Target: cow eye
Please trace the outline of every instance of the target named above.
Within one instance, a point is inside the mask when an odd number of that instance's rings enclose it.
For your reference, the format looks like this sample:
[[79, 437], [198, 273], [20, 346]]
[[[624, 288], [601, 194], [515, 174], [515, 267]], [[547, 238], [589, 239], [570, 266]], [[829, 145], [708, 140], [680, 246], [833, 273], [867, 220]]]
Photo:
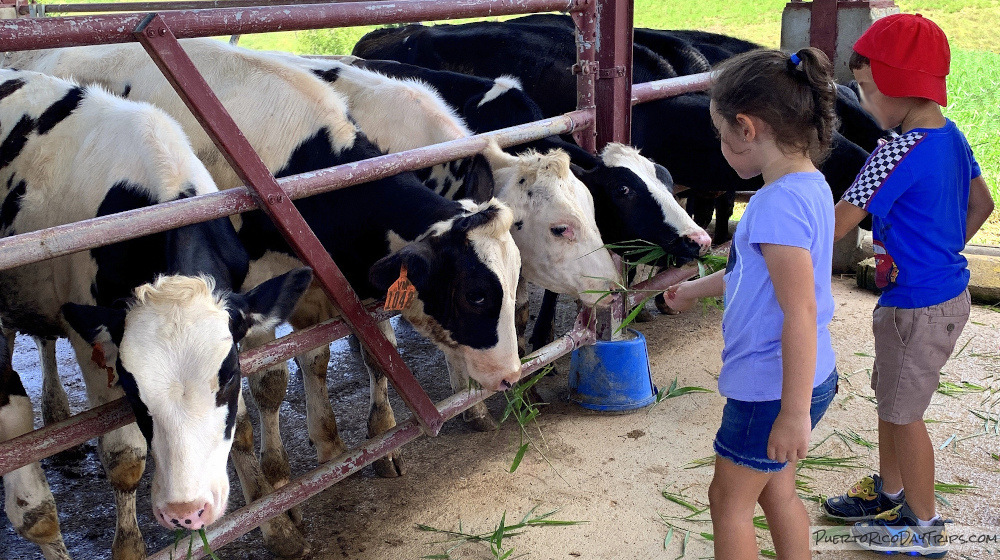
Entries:
[[629, 195], [631, 191], [627, 185], [620, 185], [616, 190], [616, 195], [621, 196], [625, 196]]
[[567, 226], [559, 226], [551, 227], [550, 230], [553, 235], [557, 237], [561, 237], [567, 230]]
[[466, 295], [467, 302], [474, 307], [481, 307], [485, 306], [486, 302], [486, 294], [484, 291], [477, 290], [471, 291]]

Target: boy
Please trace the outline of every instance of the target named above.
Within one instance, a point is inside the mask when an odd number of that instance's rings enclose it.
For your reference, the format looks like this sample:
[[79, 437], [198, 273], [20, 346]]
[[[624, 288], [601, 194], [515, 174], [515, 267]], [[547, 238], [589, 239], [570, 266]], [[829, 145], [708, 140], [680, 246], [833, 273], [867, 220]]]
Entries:
[[883, 291], [872, 317], [876, 356], [871, 378], [878, 405], [880, 473], [864, 478], [846, 494], [829, 499], [824, 505], [826, 515], [845, 521], [861, 521], [851, 530], [861, 547], [886, 552], [908, 552], [936, 558], [945, 555], [944, 522], [935, 512], [933, 448], [922, 417], [939, 383], [940, 369], [947, 361], [970, 314], [970, 301], [967, 286], [970, 274], [961, 250], [993, 211], [992, 199], [965, 137], [940, 109], [947, 104], [945, 78], [949, 70], [950, 52], [946, 36], [936, 24], [918, 14], [894, 14], [876, 21], [855, 44], [850, 64], [861, 90], [862, 103], [884, 130], [900, 127], [902, 134], [875, 150], [855, 181], [836, 206], [835, 238], [841, 238], [871, 212], [876, 259], [876, 283]]

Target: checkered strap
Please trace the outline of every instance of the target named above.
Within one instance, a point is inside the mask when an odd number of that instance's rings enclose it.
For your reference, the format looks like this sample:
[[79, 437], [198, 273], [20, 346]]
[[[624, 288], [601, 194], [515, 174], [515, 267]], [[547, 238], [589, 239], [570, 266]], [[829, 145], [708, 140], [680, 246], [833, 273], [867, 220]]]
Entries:
[[852, 185], [842, 196], [842, 200], [866, 210], [872, 198], [879, 190], [896, 167], [913, 148], [925, 137], [926, 133], [922, 132], [911, 132], [897, 137], [891, 141], [877, 148]]

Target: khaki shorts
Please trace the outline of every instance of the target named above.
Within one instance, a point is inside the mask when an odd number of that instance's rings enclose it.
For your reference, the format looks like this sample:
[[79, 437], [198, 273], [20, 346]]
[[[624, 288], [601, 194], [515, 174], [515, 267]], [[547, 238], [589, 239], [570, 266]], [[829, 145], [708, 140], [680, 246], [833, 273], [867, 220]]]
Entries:
[[970, 314], [970, 296], [967, 290], [955, 298], [933, 306], [913, 309], [876, 306], [873, 315], [873, 330], [876, 354], [871, 385], [875, 391], [879, 419], [899, 425], [920, 421], [939, 385], [941, 369], [951, 355]]

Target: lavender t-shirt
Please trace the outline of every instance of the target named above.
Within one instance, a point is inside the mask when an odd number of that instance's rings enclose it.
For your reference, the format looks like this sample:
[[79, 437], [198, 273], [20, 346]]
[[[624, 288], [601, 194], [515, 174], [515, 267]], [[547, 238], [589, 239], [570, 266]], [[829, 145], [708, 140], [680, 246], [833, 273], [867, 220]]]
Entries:
[[788, 174], [759, 190], [751, 199], [735, 231], [725, 275], [725, 308], [722, 324], [724, 347], [722, 354], [723, 365], [719, 378], [719, 391], [725, 397], [746, 401], [780, 400], [782, 387], [782, 362], [781, 339], [783, 313], [777, 301], [770, 275], [760, 249], [762, 243], [800, 247], [809, 250], [812, 257], [817, 309], [817, 358], [814, 387], [822, 383], [834, 369], [835, 359], [828, 327], [834, 308], [831, 288], [834, 209], [831, 189], [820, 172]]

